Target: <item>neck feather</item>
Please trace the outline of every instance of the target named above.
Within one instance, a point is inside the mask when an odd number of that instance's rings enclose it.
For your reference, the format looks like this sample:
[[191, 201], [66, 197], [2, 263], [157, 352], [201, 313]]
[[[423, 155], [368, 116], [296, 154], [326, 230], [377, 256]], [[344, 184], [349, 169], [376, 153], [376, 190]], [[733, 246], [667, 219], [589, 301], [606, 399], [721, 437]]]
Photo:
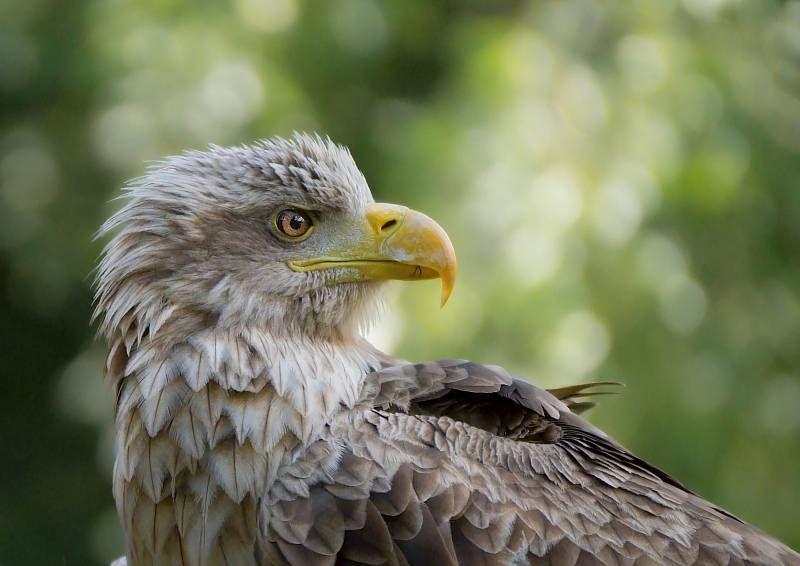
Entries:
[[[231, 394], [268, 392], [286, 404], [284, 419], [287, 429], [304, 442], [308, 441], [314, 430], [342, 406], [351, 407], [357, 402], [364, 374], [379, 366], [380, 353], [358, 335], [331, 334], [316, 336], [280, 331], [270, 326], [202, 326], [203, 318], [165, 305], [163, 310], [155, 310], [146, 320], [122, 321], [109, 337], [112, 342], [107, 365], [109, 378], [121, 387], [124, 381], [136, 380], [136, 397], [146, 402], [155, 397], [163, 397], [165, 390], [176, 384], [186, 393], [199, 392], [209, 385]], [[148, 428], [152, 434], [164, 423], [153, 422]]]
[[[316, 338], [278, 333], [260, 328], [198, 327], [191, 314], [174, 311], [167, 318], [157, 313], [158, 329], [141, 331], [136, 324], [122, 325], [111, 333], [106, 373], [116, 392], [118, 471], [121, 481], [138, 483], [155, 502], [162, 498], [165, 478], [180, 475], [180, 470], [169, 469], [175, 461], [185, 462], [189, 469], [209, 461], [208, 470], [233, 500], [238, 501], [248, 492], [265, 485], [227, 484], [222, 464], [229, 461], [230, 447], [237, 447], [239, 457], [248, 452], [266, 461], [271, 476], [285, 451], [314, 442], [337, 412], [357, 404], [364, 375], [380, 365], [380, 353], [361, 338]], [[150, 455], [146, 463], [142, 453], [155, 443], [163, 443], [163, 461], [155, 466]]]

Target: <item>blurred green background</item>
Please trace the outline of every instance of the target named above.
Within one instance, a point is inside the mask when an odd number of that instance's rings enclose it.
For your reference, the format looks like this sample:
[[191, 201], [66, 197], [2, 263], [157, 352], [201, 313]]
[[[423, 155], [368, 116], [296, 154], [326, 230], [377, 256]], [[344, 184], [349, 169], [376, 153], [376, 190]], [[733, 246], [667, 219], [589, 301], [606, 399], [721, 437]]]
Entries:
[[371, 334], [379, 344], [412, 359], [459, 357], [501, 364], [548, 387], [590, 379], [615, 379], [627, 384], [623, 396], [604, 399], [589, 417], [641, 455], [685, 481], [689, 487], [800, 549], [800, 24], [800, 3], [763, 0], [537, 1], [283, 0], [189, 1], [161, 0], [1, 0], [0, 9], [0, 429], [0, 565], [103, 564], [122, 551], [109, 485], [112, 461], [111, 399], [100, 377], [103, 348], [89, 323], [91, 270], [101, 247], [91, 234], [118, 203], [109, 202], [125, 180], [143, 173], [144, 161], [209, 143], [236, 144], [295, 130], [318, 130], [351, 147], [378, 200], [401, 202], [432, 214], [449, 230], [460, 258], [460, 279], [448, 308], [438, 311], [436, 284], [394, 286], [390, 308]]

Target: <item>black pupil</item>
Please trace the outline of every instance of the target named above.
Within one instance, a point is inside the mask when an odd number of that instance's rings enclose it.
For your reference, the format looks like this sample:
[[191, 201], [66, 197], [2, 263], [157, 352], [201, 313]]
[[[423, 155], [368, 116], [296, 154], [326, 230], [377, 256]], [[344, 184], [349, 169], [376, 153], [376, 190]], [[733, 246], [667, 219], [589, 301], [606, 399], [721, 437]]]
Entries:
[[296, 214], [292, 216], [292, 217], [289, 223], [290, 227], [294, 230], [300, 230], [304, 223], [304, 218], [301, 216]]

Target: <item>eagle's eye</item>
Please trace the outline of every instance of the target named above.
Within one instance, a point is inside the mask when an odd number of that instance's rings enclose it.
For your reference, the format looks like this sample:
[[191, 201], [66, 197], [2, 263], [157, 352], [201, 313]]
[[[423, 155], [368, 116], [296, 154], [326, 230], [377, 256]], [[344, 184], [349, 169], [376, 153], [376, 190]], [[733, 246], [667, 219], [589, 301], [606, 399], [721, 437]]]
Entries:
[[292, 239], [299, 239], [310, 234], [313, 228], [313, 222], [310, 215], [306, 212], [289, 209], [279, 211], [275, 218], [274, 222], [277, 230], [283, 235], [287, 236]]

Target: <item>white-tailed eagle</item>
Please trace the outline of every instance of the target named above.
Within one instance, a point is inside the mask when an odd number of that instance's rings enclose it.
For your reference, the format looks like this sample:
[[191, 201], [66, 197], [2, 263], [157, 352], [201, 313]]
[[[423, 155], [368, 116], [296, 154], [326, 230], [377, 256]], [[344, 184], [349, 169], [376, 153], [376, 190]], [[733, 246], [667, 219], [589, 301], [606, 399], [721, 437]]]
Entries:
[[359, 334], [386, 280], [442, 279], [443, 301], [453, 288], [457, 261], [446, 232], [429, 217], [401, 206], [375, 203], [364, 177], [346, 149], [320, 137], [298, 134], [290, 139], [273, 138], [250, 146], [211, 149], [165, 159], [126, 188], [127, 203], [101, 227], [101, 235], [113, 233], [97, 272], [96, 314], [109, 344], [106, 375], [114, 390], [117, 428], [114, 495], [123, 525], [128, 565], [456, 565], [800, 564], [800, 557], [786, 546], [699, 497], [577, 416], [593, 390], [590, 385], [547, 391], [496, 366], [453, 360], [411, 364], [376, 349]]

